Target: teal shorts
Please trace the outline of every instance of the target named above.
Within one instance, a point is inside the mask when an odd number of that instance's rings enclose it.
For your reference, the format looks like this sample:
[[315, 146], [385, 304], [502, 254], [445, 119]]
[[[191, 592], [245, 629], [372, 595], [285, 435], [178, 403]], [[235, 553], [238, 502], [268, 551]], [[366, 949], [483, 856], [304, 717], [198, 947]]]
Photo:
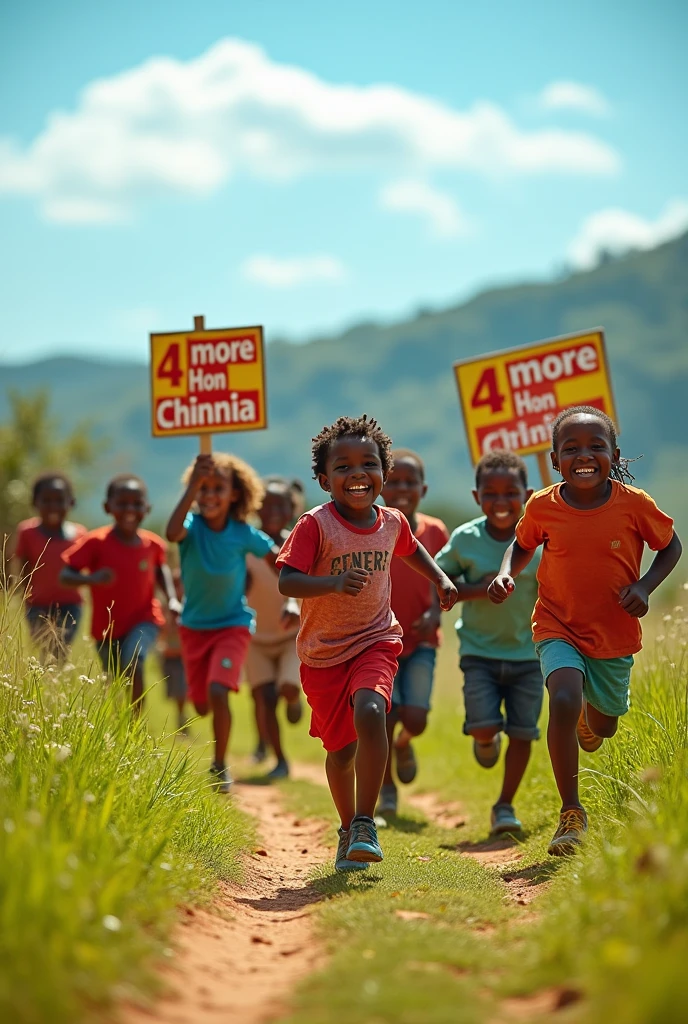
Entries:
[[633, 656], [629, 656], [606, 659], [595, 659], [582, 654], [570, 644], [560, 639], [551, 639], [538, 642], [534, 645], [540, 661], [542, 675], [546, 683], [552, 672], [564, 668], [572, 668], [581, 672], [584, 678], [583, 695], [586, 701], [602, 714], [612, 717], [618, 717], [626, 713], [629, 708], [630, 676], [634, 661]]

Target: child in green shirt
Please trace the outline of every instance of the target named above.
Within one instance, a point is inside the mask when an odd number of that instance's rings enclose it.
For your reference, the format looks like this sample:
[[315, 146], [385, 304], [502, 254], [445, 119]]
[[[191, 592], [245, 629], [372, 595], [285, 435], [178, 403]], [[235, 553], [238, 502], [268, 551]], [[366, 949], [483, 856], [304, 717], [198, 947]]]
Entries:
[[531, 635], [531, 616], [537, 596], [536, 574], [539, 552], [519, 578], [519, 587], [508, 602], [497, 606], [488, 601], [487, 588], [514, 536], [524, 505], [533, 491], [527, 487], [527, 469], [522, 459], [511, 452], [493, 451], [482, 457], [476, 469], [476, 489], [471, 493], [484, 514], [456, 529], [435, 561], [456, 582], [463, 613], [456, 624], [460, 647], [460, 667], [464, 677], [465, 734], [473, 736], [474, 753], [479, 763], [486, 768], [494, 766], [499, 758], [502, 730], [509, 736], [501, 793], [491, 812], [492, 833], [520, 833], [522, 826], [514, 811], [513, 800], [529, 761], [532, 740], [539, 738], [538, 721], [543, 701], [543, 681]]

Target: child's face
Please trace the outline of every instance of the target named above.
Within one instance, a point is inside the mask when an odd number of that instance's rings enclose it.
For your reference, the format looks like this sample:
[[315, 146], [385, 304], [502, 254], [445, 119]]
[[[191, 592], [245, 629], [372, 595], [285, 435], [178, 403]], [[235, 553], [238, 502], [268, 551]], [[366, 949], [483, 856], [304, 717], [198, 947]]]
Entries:
[[487, 519], [488, 524], [496, 530], [505, 532], [514, 530], [521, 516], [523, 506], [532, 493], [532, 488], [527, 490], [517, 469], [492, 469], [481, 474], [478, 488], [473, 491], [473, 495]]
[[395, 460], [394, 465], [387, 478], [382, 489], [382, 495], [387, 505], [402, 511], [407, 518], [411, 518], [415, 513], [420, 502], [427, 492], [427, 486], [424, 482], [420, 467], [414, 458], [407, 457], [400, 457]]
[[150, 512], [150, 507], [145, 489], [133, 479], [131, 482], [119, 484], [104, 505], [105, 511], [112, 516], [119, 531], [125, 536], [131, 537], [135, 536], [140, 525], [145, 516]]
[[69, 511], [74, 504], [74, 500], [64, 482], [58, 479], [44, 483], [39, 489], [34, 505], [44, 527], [52, 530], [59, 529], [62, 525]]
[[378, 447], [375, 442], [362, 437], [346, 436], [334, 442], [329, 449], [326, 464], [326, 473], [319, 475], [319, 483], [324, 490], [328, 491], [336, 502], [356, 512], [360, 512], [370, 508], [382, 490], [384, 475]]
[[288, 526], [292, 519], [293, 513], [293, 503], [290, 493], [278, 490], [272, 490], [268, 489], [259, 512], [259, 516], [262, 530], [270, 536], [276, 537]]
[[620, 453], [618, 448], [612, 448], [611, 440], [604, 422], [591, 414], [583, 413], [571, 417], [565, 420], [560, 430], [556, 451], [551, 453], [553, 468], [560, 472], [567, 484], [576, 490], [587, 491], [606, 483], [609, 477], [612, 466], [618, 462]]
[[203, 478], [196, 494], [196, 501], [201, 515], [210, 527], [221, 528], [226, 524], [231, 506], [238, 498], [237, 490], [233, 485], [233, 479], [231, 475], [215, 472], [210, 476]]

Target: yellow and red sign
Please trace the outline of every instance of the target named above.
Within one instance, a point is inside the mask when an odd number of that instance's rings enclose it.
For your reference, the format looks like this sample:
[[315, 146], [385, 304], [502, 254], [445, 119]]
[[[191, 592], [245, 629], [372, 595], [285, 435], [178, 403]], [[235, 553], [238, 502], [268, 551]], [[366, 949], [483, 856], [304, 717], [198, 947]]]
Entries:
[[471, 457], [474, 464], [491, 449], [505, 449], [523, 455], [551, 449], [551, 424], [561, 410], [574, 405], [588, 405], [600, 409], [615, 419], [614, 405], [607, 363], [603, 329], [560, 337], [530, 345], [457, 362], [454, 366]]
[[199, 330], [167, 334], [151, 334], [152, 432], [154, 436], [171, 436], [261, 429], [267, 426], [263, 331], [261, 326], [229, 329]]

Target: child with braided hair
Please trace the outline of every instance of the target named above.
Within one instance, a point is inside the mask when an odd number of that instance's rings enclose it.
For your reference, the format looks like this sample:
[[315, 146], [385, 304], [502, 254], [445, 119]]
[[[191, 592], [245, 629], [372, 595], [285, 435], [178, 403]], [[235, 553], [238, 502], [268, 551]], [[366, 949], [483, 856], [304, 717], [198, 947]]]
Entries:
[[302, 686], [312, 712], [310, 735], [320, 737], [327, 753], [326, 772], [331, 794], [341, 820], [335, 866], [338, 871], [356, 870], [383, 859], [373, 816], [388, 756], [386, 724], [402, 641], [402, 630], [391, 609], [390, 563], [397, 555], [434, 585], [442, 608], [448, 610], [457, 600], [456, 588], [414, 536], [405, 516], [398, 510], [374, 504], [392, 467], [391, 441], [374, 420], [364, 417], [341, 417], [313, 438], [312, 452], [314, 476], [332, 500], [302, 515], [277, 557], [280, 591], [284, 596], [302, 599], [300, 629], [297, 640]]
[[[647, 493], [630, 485], [629, 461], [621, 458], [613, 421], [597, 408], [582, 405], [564, 410], [553, 423], [551, 463], [564, 480], [531, 496], [498, 575], [488, 587], [489, 599], [498, 604], [508, 599], [516, 585], [515, 580], [542, 543], [543, 552], [538, 575], [538, 597], [532, 618], [533, 637], [549, 695], [550, 713], [547, 738], [552, 767], [562, 803], [558, 828], [547, 849], [552, 856], [574, 853], [587, 829], [587, 816], [578, 795], [578, 746], [591, 753], [616, 732], [619, 717], [628, 711], [630, 674], [634, 655], [642, 648], [640, 618], [648, 612], [650, 595], [672, 571], [681, 556], [681, 546], [670, 517], [661, 511]], [[645, 543], [657, 553], [648, 571], [640, 578], [640, 565]]]

